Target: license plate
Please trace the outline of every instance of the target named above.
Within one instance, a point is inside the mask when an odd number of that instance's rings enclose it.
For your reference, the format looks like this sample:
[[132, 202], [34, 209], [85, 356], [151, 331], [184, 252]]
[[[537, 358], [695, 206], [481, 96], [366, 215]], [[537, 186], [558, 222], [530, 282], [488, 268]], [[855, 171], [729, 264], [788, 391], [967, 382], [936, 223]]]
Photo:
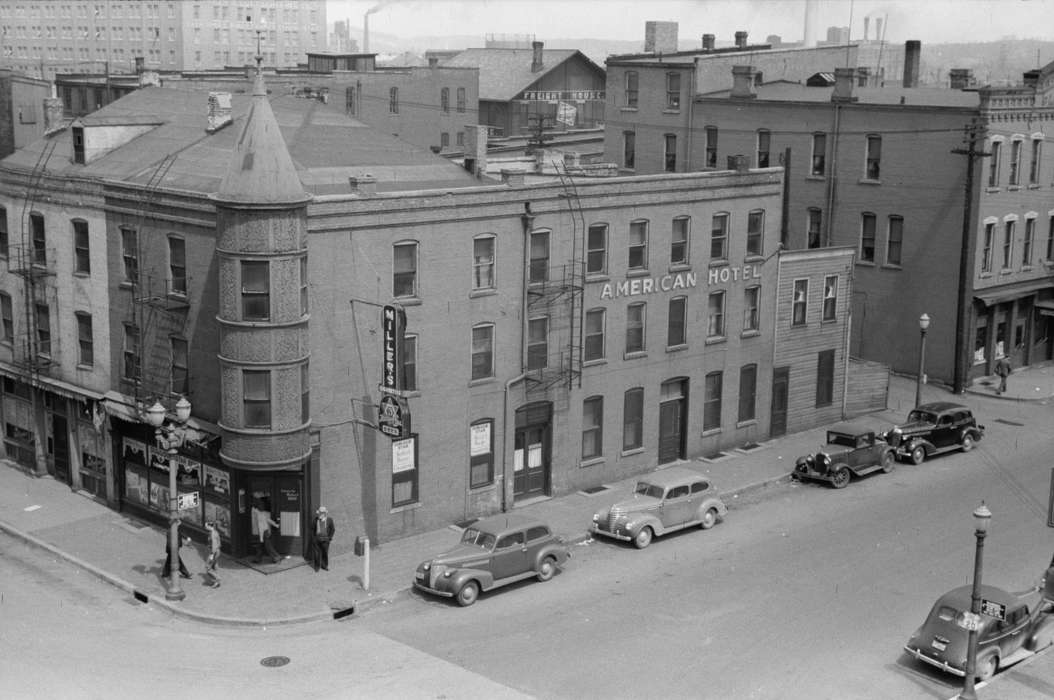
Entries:
[[423, 572], [416, 572], [415, 576], [417, 580], [424, 580], [424, 576]]
[[931, 642], [931, 646], [935, 649], [939, 651], [944, 651], [947, 646], [947, 642], [935, 639]]

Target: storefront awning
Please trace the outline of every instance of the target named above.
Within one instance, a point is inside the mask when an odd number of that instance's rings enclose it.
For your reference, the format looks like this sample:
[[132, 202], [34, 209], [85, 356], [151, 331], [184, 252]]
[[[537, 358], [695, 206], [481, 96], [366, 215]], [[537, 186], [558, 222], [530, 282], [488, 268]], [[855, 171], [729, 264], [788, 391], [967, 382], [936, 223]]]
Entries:
[[77, 401], [96, 400], [102, 399], [103, 394], [84, 387], [78, 386], [40, 373], [28, 374], [25, 369], [14, 367], [5, 363], [0, 363], [0, 375], [49, 391], [65, 398]]
[[1034, 303], [1034, 307], [1039, 311], [1041, 315], [1048, 316], [1054, 316], [1054, 300], [1045, 300], [1043, 301], [1038, 301]]
[[1022, 297], [1031, 295], [1037, 291], [1046, 289], [1054, 290], [1054, 282], [1049, 278], [1036, 280], [975, 290], [974, 297], [982, 302], [987, 306], [1011, 301]]

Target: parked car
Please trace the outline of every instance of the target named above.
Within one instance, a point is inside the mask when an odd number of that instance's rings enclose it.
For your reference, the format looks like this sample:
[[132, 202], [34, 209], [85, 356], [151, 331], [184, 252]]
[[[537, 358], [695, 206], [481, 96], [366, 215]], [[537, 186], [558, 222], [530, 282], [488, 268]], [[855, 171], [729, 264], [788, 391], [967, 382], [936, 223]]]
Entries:
[[705, 529], [711, 528], [727, 514], [727, 508], [709, 479], [688, 468], [670, 467], [638, 479], [632, 498], [617, 502], [609, 508], [594, 514], [590, 530], [592, 534], [633, 542], [638, 549], [648, 547], [653, 537], [697, 525]]
[[852, 476], [862, 476], [878, 470], [888, 473], [895, 468], [895, 452], [881, 436], [876, 434], [874, 430], [859, 423], [839, 423], [827, 430], [827, 446], [814, 454], [797, 458], [793, 476], [800, 479], [811, 479], [827, 481], [835, 488], [843, 488], [849, 484]]
[[921, 463], [927, 458], [941, 453], [958, 449], [968, 451], [984, 437], [985, 426], [979, 425], [968, 407], [949, 402], [936, 402], [921, 405], [910, 411], [905, 423], [895, 426], [886, 433], [885, 439], [896, 451], [898, 457], [909, 460], [916, 465]]
[[[982, 680], [990, 679], [996, 672], [1050, 645], [1054, 640], [1054, 604], [1036, 588], [1017, 595], [993, 586], [981, 585], [980, 592], [983, 606], [977, 633], [976, 678]], [[912, 634], [904, 648], [914, 658], [961, 677], [965, 677], [972, 586], [966, 585], [952, 590], [938, 598], [922, 626]]]
[[549, 581], [555, 574], [557, 568], [573, 556], [565, 539], [552, 533], [547, 525], [535, 519], [517, 514], [502, 514], [481, 519], [464, 529], [458, 546], [422, 563], [417, 567], [413, 584], [415, 588], [438, 596], [454, 597], [461, 606], [473, 605], [481, 591], [487, 591], [534, 576], [540, 581]]

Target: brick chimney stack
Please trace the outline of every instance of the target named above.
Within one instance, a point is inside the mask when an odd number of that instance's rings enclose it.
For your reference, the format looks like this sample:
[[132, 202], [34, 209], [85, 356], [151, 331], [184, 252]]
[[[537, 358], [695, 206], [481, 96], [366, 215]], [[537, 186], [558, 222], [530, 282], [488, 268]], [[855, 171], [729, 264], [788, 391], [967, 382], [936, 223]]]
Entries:
[[543, 66], [543, 48], [544, 46], [543, 42], [535, 41], [531, 43], [533, 52], [532, 59], [531, 72], [536, 73], [542, 70]]

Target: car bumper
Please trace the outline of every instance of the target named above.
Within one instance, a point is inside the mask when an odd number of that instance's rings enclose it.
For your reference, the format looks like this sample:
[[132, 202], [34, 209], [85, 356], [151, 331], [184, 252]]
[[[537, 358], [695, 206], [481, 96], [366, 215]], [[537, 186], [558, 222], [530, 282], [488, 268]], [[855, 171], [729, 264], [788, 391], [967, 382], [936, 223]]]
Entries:
[[919, 649], [906, 644], [904, 649], [915, 658], [940, 669], [948, 673], [961, 677], [965, 676], [965, 670], [951, 665], [946, 661], [938, 660], [929, 656]]
[[445, 597], [453, 597], [453, 592], [432, 588], [420, 581], [415, 579], [413, 585], [415, 589], [435, 595]]
[[589, 528], [589, 532], [594, 535], [598, 535], [624, 541], [629, 541], [633, 539], [632, 535], [626, 535], [601, 528], [597, 523], [593, 523]]
[[821, 473], [813, 470], [807, 469], [796, 468], [793, 474], [796, 478], [803, 479], [810, 479], [830, 482], [833, 480], [831, 475], [826, 473]]

